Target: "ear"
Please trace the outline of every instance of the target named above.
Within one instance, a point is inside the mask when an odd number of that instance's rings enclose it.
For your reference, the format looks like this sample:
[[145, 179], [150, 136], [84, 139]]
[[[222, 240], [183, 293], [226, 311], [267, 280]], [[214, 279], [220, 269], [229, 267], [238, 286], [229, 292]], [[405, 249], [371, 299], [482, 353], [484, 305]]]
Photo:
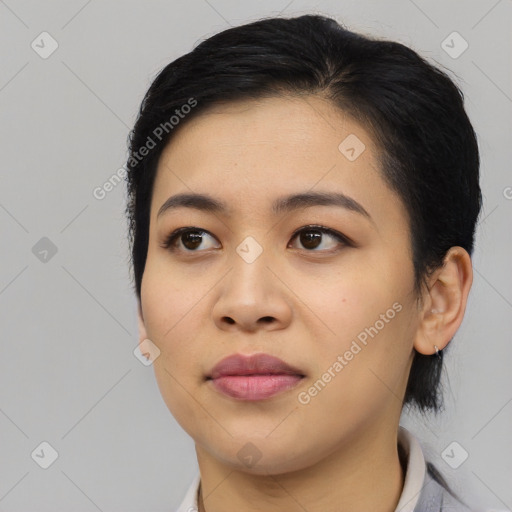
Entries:
[[453, 337], [463, 320], [468, 296], [472, 284], [473, 274], [471, 260], [467, 251], [461, 247], [456, 246], [450, 248], [445, 257], [443, 266], [435, 271], [429, 278], [427, 288], [423, 296], [418, 329], [414, 341], [414, 347], [419, 353], [430, 355], [435, 353], [435, 345], [440, 350], [444, 349]]
[[138, 301], [138, 308], [137, 306], [138, 311], [137, 315], [138, 319], [139, 339], [139, 344], [143, 344], [142, 343], [146, 338], [147, 340], [147, 333], [143, 317], [143, 315], [140, 301]]

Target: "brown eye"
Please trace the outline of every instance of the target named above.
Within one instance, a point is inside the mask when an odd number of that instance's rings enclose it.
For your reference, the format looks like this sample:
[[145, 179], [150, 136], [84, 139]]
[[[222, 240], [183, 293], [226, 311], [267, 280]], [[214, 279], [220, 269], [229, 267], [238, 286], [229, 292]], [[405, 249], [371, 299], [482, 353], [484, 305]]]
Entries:
[[172, 251], [177, 251], [181, 250], [185, 252], [201, 252], [197, 250], [195, 250], [203, 244], [202, 249], [208, 249], [212, 248], [212, 244], [204, 246], [204, 241], [209, 238], [213, 239], [214, 237], [204, 230], [191, 228], [180, 228], [169, 235], [169, 236], [161, 246]]
[[202, 236], [200, 232], [194, 231], [190, 231], [181, 234], [181, 239], [182, 243], [186, 248], [190, 250], [194, 250], [199, 247], [202, 242]]
[[[311, 226], [299, 229], [295, 233], [291, 240], [297, 239], [300, 243], [301, 246], [311, 252], [320, 252], [332, 250], [341, 245], [351, 245], [347, 237], [329, 228]], [[293, 247], [297, 249], [302, 247]], [[315, 250], [319, 248], [320, 246], [320, 250]]]
[[322, 239], [322, 233], [318, 231], [308, 230], [310, 231], [304, 231], [300, 233], [299, 238], [301, 243], [305, 248], [309, 249], [313, 249], [317, 247], [321, 243]]

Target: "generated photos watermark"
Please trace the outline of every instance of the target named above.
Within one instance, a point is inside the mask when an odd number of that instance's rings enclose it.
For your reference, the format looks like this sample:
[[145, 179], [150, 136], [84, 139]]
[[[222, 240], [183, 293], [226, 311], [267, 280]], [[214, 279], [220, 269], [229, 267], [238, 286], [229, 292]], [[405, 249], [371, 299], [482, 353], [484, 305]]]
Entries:
[[[157, 145], [167, 135], [178, 126], [181, 121], [188, 115], [197, 104], [197, 100], [191, 96], [180, 108], [175, 109], [174, 114], [166, 121], [161, 123], [153, 129], [152, 134], [147, 137], [146, 142], [135, 151], [132, 152], [127, 163], [129, 166], [134, 167], [146, 157]], [[103, 200], [118, 184], [124, 180], [127, 174], [128, 170], [125, 164], [114, 173], [100, 186], [93, 188], [93, 197], [98, 200]]]
[[297, 397], [300, 404], [305, 405], [309, 404], [312, 398], [318, 395], [334, 377], [344, 369], [355, 356], [361, 352], [363, 348], [367, 346], [369, 341], [379, 334], [379, 333], [402, 309], [402, 305], [396, 301], [386, 312], [380, 315], [373, 325], [364, 329], [353, 339], [349, 349], [344, 352], [343, 355], [338, 355], [336, 360], [308, 390], [300, 392]]

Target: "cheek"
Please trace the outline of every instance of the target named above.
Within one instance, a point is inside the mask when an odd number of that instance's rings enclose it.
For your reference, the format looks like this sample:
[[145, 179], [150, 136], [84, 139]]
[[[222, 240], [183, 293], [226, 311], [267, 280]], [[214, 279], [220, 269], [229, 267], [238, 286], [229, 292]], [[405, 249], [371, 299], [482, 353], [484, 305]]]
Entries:
[[[329, 371], [336, 374], [332, 388], [334, 398], [340, 390], [364, 401], [364, 397], [379, 394], [379, 388], [386, 393], [385, 387], [379, 379], [387, 383], [395, 390], [407, 372], [407, 366], [412, 349], [414, 322], [414, 305], [409, 291], [412, 281], [406, 272], [398, 272], [399, 266], [392, 268], [388, 266], [363, 264], [359, 266], [354, 264], [349, 270], [347, 265], [342, 272], [330, 273], [330, 278], [316, 279], [317, 286], [311, 286], [305, 302], [309, 310], [315, 313], [314, 323], [316, 332], [310, 332], [315, 350], [314, 377], [323, 379], [322, 375]], [[298, 295], [305, 291], [307, 284], [301, 284], [304, 288]], [[306, 282], [313, 285], [311, 276]]]
[[364, 425], [370, 425], [379, 419], [384, 412], [394, 410], [402, 397], [408, 375], [410, 354], [412, 349], [412, 339], [407, 336], [408, 319], [405, 306], [397, 302], [390, 304], [383, 300], [384, 307], [364, 310], [338, 310], [337, 317], [333, 316], [331, 321], [336, 322], [335, 329], [337, 336], [324, 337], [324, 344], [316, 350], [311, 360], [311, 365], [314, 369], [307, 387], [299, 398], [310, 416], [321, 418], [323, 422], [329, 422], [330, 426], [325, 434], [360, 428]]
[[201, 307], [200, 297], [206, 293], [198, 282], [199, 287], [191, 286], [190, 279], [177, 278], [167, 269], [160, 269], [156, 266], [147, 265], [144, 275], [141, 291], [141, 299], [144, 313], [147, 336], [160, 349], [160, 355], [153, 364], [156, 379], [161, 395], [169, 410], [176, 420], [185, 430], [190, 427], [189, 422], [197, 413], [197, 406], [191, 398], [191, 394], [202, 378], [202, 352], [199, 344], [201, 327], [206, 313]]
[[310, 311], [315, 315], [315, 324], [324, 329], [328, 337], [334, 338], [340, 342], [351, 339], [368, 327], [372, 326], [386, 311], [390, 310], [388, 316], [394, 318], [396, 311], [392, 309], [394, 302], [400, 302], [403, 295], [400, 284], [384, 277], [382, 272], [376, 271], [369, 266], [362, 264], [349, 266], [345, 265], [338, 271], [333, 271], [332, 267], [303, 274], [300, 279], [296, 279], [293, 287], [298, 297], [303, 300], [305, 312]]
[[160, 349], [160, 356], [154, 363], [155, 372], [162, 387], [162, 393], [175, 396], [181, 385], [187, 387], [202, 376], [200, 336], [204, 324], [210, 317], [204, 309], [206, 303], [200, 299], [208, 292], [208, 287], [198, 278], [194, 283], [182, 277], [176, 277], [179, 273], [148, 265], [144, 275], [141, 291], [141, 298], [148, 338]]
[[152, 260], [148, 256], [148, 260], [141, 284], [141, 297], [146, 325], [149, 337], [153, 336], [152, 341], [163, 349], [176, 338], [175, 331], [182, 329], [187, 317], [201, 297], [208, 291], [203, 280], [196, 279], [192, 283], [190, 278], [168, 264]]

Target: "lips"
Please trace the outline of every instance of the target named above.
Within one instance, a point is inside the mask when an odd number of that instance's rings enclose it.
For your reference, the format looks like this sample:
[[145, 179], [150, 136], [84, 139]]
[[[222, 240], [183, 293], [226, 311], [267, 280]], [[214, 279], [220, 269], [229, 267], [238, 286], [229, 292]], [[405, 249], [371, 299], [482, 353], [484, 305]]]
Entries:
[[267, 354], [256, 354], [249, 356], [234, 354], [222, 360], [212, 369], [211, 374], [206, 378], [210, 385], [217, 391], [233, 399], [245, 401], [258, 401], [265, 400], [294, 388], [305, 376], [300, 369], [286, 363], [280, 359]]
[[223, 359], [215, 365], [207, 379], [216, 379], [227, 376], [269, 375], [292, 375], [304, 377], [304, 373], [299, 369], [289, 364], [278, 358], [267, 354], [261, 353], [248, 356], [240, 354], [233, 354]]

